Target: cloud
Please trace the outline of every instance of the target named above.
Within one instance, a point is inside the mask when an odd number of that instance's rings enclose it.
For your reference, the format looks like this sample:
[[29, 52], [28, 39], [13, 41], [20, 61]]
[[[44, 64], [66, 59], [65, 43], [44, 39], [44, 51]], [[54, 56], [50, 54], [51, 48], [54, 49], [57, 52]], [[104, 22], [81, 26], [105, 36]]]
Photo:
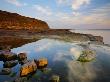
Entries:
[[73, 10], [77, 10], [83, 5], [88, 5], [90, 2], [90, 0], [73, 0], [72, 7]]
[[35, 51], [39, 52], [44, 50], [48, 50], [52, 45], [52, 43], [48, 42], [49, 43], [39, 45], [36, 49]]
[[81, 54], [81, 50], [73, 47], [73, 48], [70, 49], [70, 51], [74, 56], [75, 59], [78, 59]]
[[87, 11], [89, 12], [84, 12], [84, 14], [80, 12], [76, 12], [72, 14], [70, 13], [61, 13], [63, 12], [57, 13], [56, 19], [53, 20], [55, 21], [51, 21], [50, 25], [52, 25], [52, 27], [59, 28], [57, 27], [66, 28], [71, 28], [69, 29], [74, 28], [80, 29], [78, 28], [82, 29], [84, 28], [88, 29], [86, 28], [97, 29], [101, 29], [99, 28], [103, 29], [110, 28], [110, 4], [106, 5], [104, 5], [104, 6], [89, 10]]
[[37, 11], [41, 14], [50, 16], [51, 14], [52, 16], [52, 12], [51, 9], [47, 6], [34, 5], [33, 8], [37, 10], [35, 11]]
[[58, 4], [64, 4], [70, 2], [70, 0], [56, 0]]
[[15, 5], [19, 7], [22, 6], [26, 6], [28, 4], [24, 3], [21, 3], [17, 0], [4, 0], [11, 4]]

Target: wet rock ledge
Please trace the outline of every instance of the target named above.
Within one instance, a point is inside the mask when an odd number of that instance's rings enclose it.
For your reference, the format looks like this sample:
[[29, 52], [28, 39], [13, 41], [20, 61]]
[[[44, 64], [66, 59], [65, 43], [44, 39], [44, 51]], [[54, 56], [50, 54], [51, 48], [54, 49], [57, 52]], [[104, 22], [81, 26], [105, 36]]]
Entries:
[[[48, 60], [46, 58], [42, 58], [38, 59], [28, 60], [27, 55], [26, 53], [21, 53], [17, 54], [12, 52], [11, 51], [9, 47], [4, 49], [4, 46], [1, 51], [0, 49], [0, 61], [3, 61], [3, 67], [4, 68], [0, 69], [0, 75], [11, 75], [12, 77], [17, 74], [17, 73], [13, 73], [12, 68], [16, 66], [18, 63], [22, 65], [21, 66], [18, 72], [18, 73], [17, 78], [12, 82], [26, 82], [28, 81], [28, 77], [37, 72], [37, 70], [41, 70], [43, 72], [48, 71], [48, 68], [46, 68], [48, 64]], [[55, 77], [51, 77], [50, 82], [59, 82], [59, 76], [53, 76]]]

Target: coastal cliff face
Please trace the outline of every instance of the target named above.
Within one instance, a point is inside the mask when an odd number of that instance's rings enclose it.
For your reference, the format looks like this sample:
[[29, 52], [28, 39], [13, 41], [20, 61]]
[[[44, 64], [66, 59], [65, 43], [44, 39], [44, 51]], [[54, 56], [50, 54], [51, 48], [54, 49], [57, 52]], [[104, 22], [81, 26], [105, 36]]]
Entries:
[[41, 20], [40, 20], [33, 18], [22, 16], [16, 13], [12, 13], [5, 11], [0, 10], [0, 28], [3, 29], [18, 29], [22, 30], [20, 29], [33, 30], [42, 30], [49, 29], [49, 27], [47, 23]]

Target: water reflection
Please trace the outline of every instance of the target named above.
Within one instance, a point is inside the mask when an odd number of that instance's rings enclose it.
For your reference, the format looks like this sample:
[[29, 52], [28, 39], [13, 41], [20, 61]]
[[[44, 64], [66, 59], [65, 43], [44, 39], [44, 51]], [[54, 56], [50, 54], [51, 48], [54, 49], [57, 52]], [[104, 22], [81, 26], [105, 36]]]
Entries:
[[[66, 42], [50, 39], [41, 39], [43, 40], [39, 40], [39, 41], [27, 44], [24, 45], [20, 47], [12, 49], [12, 52], [17, 53], [27, 53], [28, 60], [38, 59], [43, 57], [48, 59], [48, 65], [46, 69], [39, 70], [35, 73], [32, 76], [29, 80], [29, 82], [36, 82], [36, 79], [39, 82], [49, 82], [49, 80], [52, 75], [56, 75], [60, 76], [60, 81], [63, 82], [101, 82], [105, 81], [106, 82], [110, 82], [110, 77], [109, 79], [110, 73], [110, 56], [110, 52], [105, 53], [107, 52], [104, 51], [109, 49], [109, 47], [105, 48], [107, 47], [102, 48], [95, 45], [90, 45], [90, 48], [94, 50], [96, 50], [96, 59], [92, 61], [88, 62], [81, 62], [77, 61], [77, 59], [79, 56], [79, 55], [83, 49], [83, 47], [77, 44]], [[7, 79], [7, 80], [11, 80], [12, 78], [8, 76], [5, 76], [5, 77], [0, 75], [0, 82], [6, 81], [5, 80], [6, 77]], [[20, 64], [19, 64], [13, 68], [13, 71], [18, 72], [20, 67]], [[0, 63], [0, 67], [2, 67], [1, 65]], [[14, 75], [13, 73], [12, 76]], [[17, 73], [16, 75], [18, 75]], [[2, 77], [4, 78], [1, 78]]]

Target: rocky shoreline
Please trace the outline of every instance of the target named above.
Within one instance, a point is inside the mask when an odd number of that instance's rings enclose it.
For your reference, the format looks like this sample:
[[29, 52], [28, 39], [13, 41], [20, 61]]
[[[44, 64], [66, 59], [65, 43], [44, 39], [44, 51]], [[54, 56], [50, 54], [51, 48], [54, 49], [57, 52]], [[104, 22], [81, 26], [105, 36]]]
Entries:
[[52, 29], [44, 31], [36, 32], [38, 31], [24, 30], [12, 30], [0, 29], [0, 46], [6, 46], [4, 45], [8, 46], [12, 46], [12, 48], [17, 48], [15, 47], [21, 46], [27, 43], [33, 42], [41, 39], [46, 38], [61, 40], [69, 42], [79, 41], [80, 42], [89, 42], [97, 44], [102, 44], [102, 45], [104, 44], [103, 39], [103, 37], [99, 36], [94, 36], [90, 34], [83, 34], [70, 32], [69, 29]]

